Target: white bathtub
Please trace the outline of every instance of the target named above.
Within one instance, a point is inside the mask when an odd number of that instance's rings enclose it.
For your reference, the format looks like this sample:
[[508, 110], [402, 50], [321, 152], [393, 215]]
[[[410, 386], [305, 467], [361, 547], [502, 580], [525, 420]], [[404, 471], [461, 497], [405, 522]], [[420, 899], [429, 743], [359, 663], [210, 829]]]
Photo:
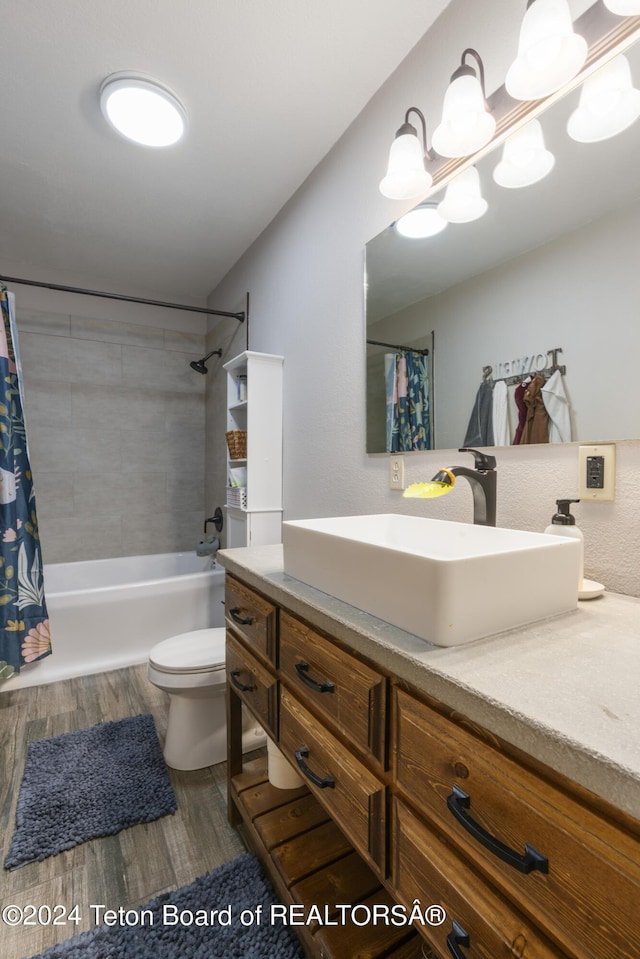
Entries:
[[106, 671], [146, 661], [149, 651], [156, 643], [173, 635], [201, 628], [224, 625], [224, 570], [207, 557], [199, 558], [194, 551], [45, 565], [44, 570], [45, 595], [49, 613], [53, 653], [39, 662], [23, 667], [19, 675], [3, 684], [0, 691], [38, 685], [72, 677]]

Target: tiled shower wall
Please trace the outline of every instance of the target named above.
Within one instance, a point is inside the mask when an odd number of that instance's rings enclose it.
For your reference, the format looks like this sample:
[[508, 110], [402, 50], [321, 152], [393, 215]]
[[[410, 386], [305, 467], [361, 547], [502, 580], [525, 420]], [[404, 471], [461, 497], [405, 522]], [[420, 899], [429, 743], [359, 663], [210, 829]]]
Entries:
[[204, 503], [205, 377], [189, 369], [189, 361], [204, 354], [205, 334], [163, 328], [161, 315], [153, 326], [23, 309], [17, 303], [17, 316], [25, 391], [25, 408], [44, 563], [191, 550], [201, 537]]

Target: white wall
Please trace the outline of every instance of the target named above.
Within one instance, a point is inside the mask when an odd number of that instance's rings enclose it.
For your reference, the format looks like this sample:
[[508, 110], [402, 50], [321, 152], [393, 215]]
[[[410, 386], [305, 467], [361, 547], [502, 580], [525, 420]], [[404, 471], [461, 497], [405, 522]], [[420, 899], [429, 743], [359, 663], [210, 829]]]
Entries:
[[[427, 115], [432, 132], [448, 80], [465, 46], [478, 48], [484, 58], [489, 92], [501, 85], [515, 50], [523, 5], [508, 0], [460, 1], [451, 5], [284, 209], [210, 297], [210, 304], [238, 301], [247, 289], [251, 295], [250, 348], [285, 355], [284, 474], [285, 519], [365, 512], [398, 511], [458, 520], [471, 519], [471, 493], [462, 483], [448, 496], [429, 503], [405, 500], [387, 489], [387, 456], [365, 454], [365, 373], [363, 277], [364, 245], [408, 207], [383, 199], [377, 185], [384, 173], [389, 144], [409, 105], [418, 105]], [[614, 590], [640, 596], [640, 441], [618, 443], [616, 502], [580, 504], [575, 510], [586, 539], [585, 573]], [[498, 524], [541, 531], [548, 523], [557, 497], [577, 494], [577, 446], [510, 448], [499, 451]], [[411, 454], [407, 459], [407, 481], [430, 478], [438, 466], [458, 462], [460, 453]], [[635, 382], [618, 384], [637, 406]], [[591, 4], [571, 3], [574, 18]]]

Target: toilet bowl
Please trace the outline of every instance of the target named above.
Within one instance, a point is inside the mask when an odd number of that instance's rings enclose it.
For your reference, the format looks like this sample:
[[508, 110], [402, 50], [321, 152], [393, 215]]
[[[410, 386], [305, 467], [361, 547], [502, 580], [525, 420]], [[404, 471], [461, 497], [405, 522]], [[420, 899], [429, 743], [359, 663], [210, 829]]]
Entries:
[[[227, 747], [226, 718], [225, 628], [221, 627], [198, 630], [174, 636], [155, 645], [150, 652], [148, 663], [148, 677], [151, 683], [169, 694], [169, 712], [166, 738], [163, 753], [167, 765], [178, 770], [198, 769], [224, 761]], [[247, 752], [266, 744], [266, 734], [243, 706], [243, 751]]]

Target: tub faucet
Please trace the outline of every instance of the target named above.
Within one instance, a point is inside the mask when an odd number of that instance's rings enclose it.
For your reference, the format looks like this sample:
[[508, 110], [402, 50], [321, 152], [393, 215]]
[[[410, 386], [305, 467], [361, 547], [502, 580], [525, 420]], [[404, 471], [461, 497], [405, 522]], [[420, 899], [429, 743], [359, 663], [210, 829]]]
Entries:
[[474, 524], [479, 525], [496, 526], [497, 481], [496, 462], [495, 457], [470, 448], [460, 448], [458, 452], [468, 452], [474, 456], [474, 468], [472, 469], [462, 466], [451, 467], [450, 472], [455, 476], [462, 476], [467, 479], [472, 489], [474, 510], [473, 519]]

